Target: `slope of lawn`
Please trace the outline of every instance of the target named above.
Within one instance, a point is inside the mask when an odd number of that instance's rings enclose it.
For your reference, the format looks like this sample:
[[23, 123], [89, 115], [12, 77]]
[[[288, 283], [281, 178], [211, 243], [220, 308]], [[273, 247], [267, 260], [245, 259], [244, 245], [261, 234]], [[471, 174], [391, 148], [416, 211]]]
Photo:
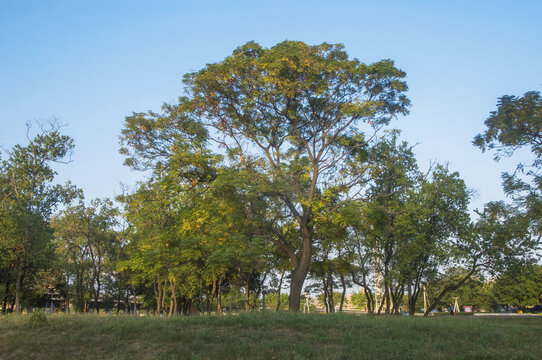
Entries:
[[47, 315], [45, 323], [32, 321], [29, 315], [0, 317], [0, 359], [189, 359], [465, 359], [542, 359], [542, 317], [521, 318], [436, 317], [428, 318], [397, 316], [373, 316], [273, 313], [243, 313], [231, 316], [199, 316], [170, 318], [122, 316], [70, 315]]

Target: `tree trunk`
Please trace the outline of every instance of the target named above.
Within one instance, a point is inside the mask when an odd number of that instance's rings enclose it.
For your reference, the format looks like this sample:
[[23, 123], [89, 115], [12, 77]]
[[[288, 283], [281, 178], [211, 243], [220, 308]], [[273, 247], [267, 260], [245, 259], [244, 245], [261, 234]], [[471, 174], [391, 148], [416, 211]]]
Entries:
[[123, 298], [125, 313], [129, 314], [130, 312], [130, 301], [129, 297], [130, 291], [129, 287], [127, 286], [124, 291], [124, 300]]
[[161, 304], [163, 289], [162, 284], [159, 278], [157, 278], [155, 282], [155, 291], [156, 303], [157, 307], [156, 309], [156, 313], [158, 316], [161, 312]]
[[380, 315], [381, 312], [384, 306], [386, 297], [387, 297], [387, 293], [388, 289], [389, 288], [385, 287], [384, 293], [382, 297], [382, 301], [380, 303], [377, 314]]
[[264, 285], [268, 274], [268, 272], [265, 272], [263, 277], [260, 282], [259, 280], [255, 296], [253, 297], [254, 299], [252, 302], [251, 306], [251, 310], [254, 311], [257, 309], [257, 303], [259, 298], [261, 294], [265, 293]]
[[[118, 286], [117, 291], [117, 305], [116, 312], [118, 315], [120, 311], [121, 297], [121, 290], [120, 286]], [[119, 285], [118, 283], [117, 285]]]
[[173, 313], [174, 306], [173, 293], [173, 289], [170, 281], [170, 289], [171, 293], [169, 305], [168, 317], [171, 317]]
[[184, 303], [183, 308], [183, 312], [182, 310], [183, 315], [187, 316], [190, 315], [191, 311], [190, 312], [192, 304], [193, 300], [194, 299], [187, 299]]
[[340, 276], [342, 288], [342, 292], [341, 296], [339, 312], [343, 313], [342, 312], [345, 299], [346, 289], [346, 285], [345, 280], [343, 275], [341, 274]]
[[[101, 280], [100, 280], [102, 265], [102, 256], [101, 252], [98, 246], [98, 264], [96, 280], [97, 284], [95, 300], [95, 306], [98, 314], [99, 314], [100, 308], [99, 298], [101, 290]], [[135, 301], [134, 303], [134, 310], [135, 308]], [[134, 291], [134, 295], [135, 297], [135, 293]]]
[[165, 302], [166, 294], [167, 282], [167, 278], [164, 278], [162, 289], [161, 303], [160, 308], [161, 306], [160, 312], [165, 315]]
[[247, 313], [250, 309], [250, 294], [249, 281], [249, 277], [247, 277], [247, 279], [245, 282], [245, 311], [247, 311]]
[[70, 313], [70, 295], [69, 280], [69, 276], [66, 276], [66, 313]]
[[312, 234], [311, 230], [308, 226], [305, 220], [301, 225], [301, 229], [303, 241], [302, 252], [297, 265], [292, 272], [292, 276], [289, 299], [289, 311], [294, 312], [300, 312], [300, 306], [301, 294], [303, 287], [303, 285], [309, 270], [312, 253]]
[[15, 307], [15, 303], [16, 299], [14, 294], [11, 305], [11, 309], [14, 309]]
[[404, 285], [399, 285], [401, 286], [396, 287], [395, 291], [392, 292], [392, 313], [397, 314], [399, 314], [399, 309], [402, 304], [402, 300], [404, 293]]
[[409, 282], [409, 284], [407, 288], [407, 293], [408, 301], [407, 305], [408, 309], [408, 313], [409, 315], [413, 315], [412, 308], [412, 286]]
[[[136, 315], [137, 311], [137, 307], [136, 292], [134, 287], [132, 287], [133, 305], [133, 315]], [[98, 308], [98, 314], [99, 312], [99, 306]]]
[[[120, 281], [117, 281], [117, 306], [116, 313], [118, 314], [120, 312], [121, 294], [121, 290]], [[153, 285], [156, 287], [156, 284]]]
[[210, 298], [208, 298], [208, 315], [212, 314], [211, 313], [211, 309], [214, 298], [216, 291], [217, 283], [216, 279], [213, 279], [212, 289], [211, 291]]
[[20, 297], [24, 272], [22, 266], [23, 265], [19, 265], [17, 272], [16, 283], [15, 304], [15, 313], [19, 314], [21, 312], [20, 303]]
[[221, 287], [222, 283], [222, 277], [220, 277], [218, 281], [217, 298], [217, 315], [222, 315], [223, 313], [221, 301], [222, 299]]
[[172, 277], [171, 279], [170, 277], [170, 287], [171, 291], [170, 306], [168, 317], [169, 316], [175, 315], [175, 314], [177, 307], [177, 300], [175, 290], [176, 285], [175, 280], [176, 279]]
[[334, 293], [333, 290], [333, 279], [331, 275], [328, 275], [328, 298], [330, 313], [335, 313]]
[[392, 305], [393, 307], [392, 298], [391, 290], [392, 292], [391, 286], [387, 292], [386, 303], [386, 314], [390, 314], [392, 311]]
[[188, 299], [186, 309], [185, 315], [191, 315], [192, 312], [191, 311], [192, 305], [194, 301], [192, 300], [194, 299]]
[[324, 296], [323, 300], [325, 308], [325, 312], [328, 313], [329, 313], [328, 297], [328, 293], [327, 284], [325, 277], [322, 279], [323, 285]]
[[78, 272], [76, 275], [76, 297], [77, 305], [76, 312], [82, 313], [84, 309], [83, 306], [84, 306], [83, 295], [82, 273], [83, 272]]
[[368, 313], [373, 314], [374, 312], [375, 305], [373, 299], [371, 290], [368, 287], [364, 287], [364, 293], [366, 297], [367, 301], [367, 309]]
[[373, 294], [370, 288], [367, 284], [367, 281], [365, 273], [362, 273], [362, 279], [361, 281], [357, 278], [353, 272], [352, 271], [351, 276], [353, 283], [357, 285], [362, 287], [367, 301], [367, 312], [371, 314], [373, 314], [375, 309], [375, 299], [374, 299], [372, 294]]
[[97, 284], [95, 296], [95, 301], [94, 307], [96, 310], [99, 315], [100, 308], [99, 303], [99, 297], [101, 289], [101, 283], [99, 277], [99, 273], [96, 282]]
[[277, 302], [276, 311], [277, 313], [280, 309], [281, 301], [281, 292], [282, 284], [284, 276], [285, 271], [283, 270], [282, 269], [281, 276], [279, 281], [278, 292], [278, 297]]
[[414, 287], [413, 292], [411, 299], [411, 306], [409, 310], [409, 314], [412, 315], [414, 315], [416, 310], [416, 303], [420, 292], [415, 288]]

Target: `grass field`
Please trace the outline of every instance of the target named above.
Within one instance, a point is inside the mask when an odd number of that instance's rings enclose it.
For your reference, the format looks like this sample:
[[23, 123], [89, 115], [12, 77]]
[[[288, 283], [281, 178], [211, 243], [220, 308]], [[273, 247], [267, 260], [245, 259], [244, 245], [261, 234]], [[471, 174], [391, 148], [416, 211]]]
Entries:
[[432, 317], [372, 316], [274, 313], [245, 313], [237, 316], [218, 316], [165, 318], [122, 316], [69, 315], [49, 315], [45, 323], [30, 322], [30, 316], [0, 316], [0, 359], [200, 359], [542, 359], [542, 317], [524, 318]]

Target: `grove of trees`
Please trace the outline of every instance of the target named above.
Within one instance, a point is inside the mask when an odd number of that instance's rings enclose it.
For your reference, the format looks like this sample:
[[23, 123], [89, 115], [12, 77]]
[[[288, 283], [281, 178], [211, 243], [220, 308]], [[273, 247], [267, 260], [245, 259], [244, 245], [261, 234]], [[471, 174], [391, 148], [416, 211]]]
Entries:
[[258, 309], [300, 311], [308, 293], [319, 295], [327, 312], [342, 311], [349, 288], [360, 290], [354, 299], [371, 313], [415, 313], [427, 294], [426, 314], [449, 303], [454, 294], [482, 309], [507, 305], [523, 307], [542, 301], [539, 258], [541, 223], [542, 100], [539, 92], [528, 92], [523, 97], [503, 96], [486, 122], [486, 131], [474, 138], [473, 145], [495, 154], [496, 161], [522, 147], [530, 148], [533, 162], [519, 164], [513, 173], [503, 173], [503, 186], [511, 202], [494, 201], [472, 215], [468, 207], [473, 194], [458, 173], [445, 164], [434, 163], [426, 170], [420, 170], [411, 145], [401, 140], [400, 130], [389, 128], [393, 119], [406, 116], [410, 107], [404, 73], [390, 59], [368, 64], [349, 58], [342, 45], [323, 44], [310, 46], [301, 42], [285, 41], [267, 49], [252, 41], [240, 47], [223, 60], [183, 76], [185, 94], [174, 104], [164, 104], [159, 112], [135, 112], [126, 117], [119, 139], [126, 166], [142, 173], [143, 180], [112, 201], [108, 199], [87, 200], [73, 184], [57, 185], [52, 163], [68, 162], [74, 144], [56, 122], [27, 127], [28, 143], [5, 151], [0, 164], [0, 287], [4, 313], [61, 299], [67, 311], [134, 311], [142, 307], [156, 314], [167, 315]]

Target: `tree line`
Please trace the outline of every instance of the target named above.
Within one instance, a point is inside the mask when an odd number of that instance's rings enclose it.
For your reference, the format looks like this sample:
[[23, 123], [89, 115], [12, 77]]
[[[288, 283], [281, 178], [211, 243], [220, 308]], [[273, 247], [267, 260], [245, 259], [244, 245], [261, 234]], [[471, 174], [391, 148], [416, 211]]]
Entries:
[[[173, 104], [164, 104], [160, 112], [138, 112], [126, 117], [119, 139], [126, 166], [141, 172], [145, 179], [113, 201], [103, 198], [85, 202], [82, 192], [71, 184], [55, 185], [56, 162], [68, 162], [74, 143], [54, 122], [27, 127], [28, 144], [7, 150], [0, 169], [0, 245], [1, 291], [4, 313], [10, 302], [19, 313], [22, 298], [27, 306], [59, 297], [75, 311], [146, 308], [160, 314], [223, 311], [233, 303], [247, 311], [262, 306], [266, 299], [277, 310], [286, 305], [290, 311], [300, 311], [306, 293], [321, 293], [327, 311], [342, 310], [347, 290], [354, 285], [362, 291], [366, 310], [372, 313], [415, 313], [425, 288], [429, 294], [426, 315], [447, 301], [449, 296], [484, 276], [496, 279], [495, 285], [528, 273], [536, 277], [540, 234], [540, 193], [541, 100], [539, 91], [500, 98], [496, 109], [486, 121], [486, 131], [473, 139], [474, 146], [494, 153], [497, 160], [523, 147], [530, 147], [534, 162], [518, 164], [513, 173], [503, 173], [503, 186], [511, 201], [490, 202], [472, 218], [468, 207], [473, 195], [459, 175], [446, 164], [433, 163], [427, 171], [420, 170], [411, 146], [400, 139], [400, 130], [388, 128], [392, 119], [409, 114], [405, 75], [390, 59], [368, 64], [349, 58], [342, 45], [323, 44], [310, 46], [300, 42], [286, 41], [267, 49], [252, 41], [240, 47], [223, 60], [184, 76], [185, 95]], [[282, 294], [289, 285], [289, 296]]]

